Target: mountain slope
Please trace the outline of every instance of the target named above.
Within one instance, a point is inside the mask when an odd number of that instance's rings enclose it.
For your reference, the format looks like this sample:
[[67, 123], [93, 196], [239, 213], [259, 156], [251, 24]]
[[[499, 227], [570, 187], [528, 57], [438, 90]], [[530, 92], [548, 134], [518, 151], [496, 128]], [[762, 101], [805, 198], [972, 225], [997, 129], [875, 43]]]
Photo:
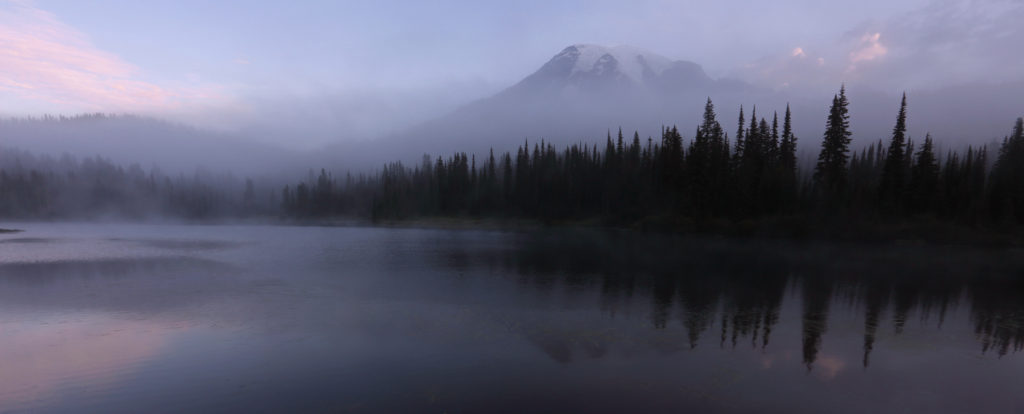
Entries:
[[625, 46], [617, 46], [607, 47], [595, 45], [578, 44], [567, 47], [552, 58], [538, 70], [508, 90], [509, 93], [552, 91], [556, 92], [579, 91], [601, 92], [618, 89], [642, 88], [654, 91], [669, 92], [664, 89], [680, 88], [693, 89], [706, 87], [713, 83], [700, 66], [694, 63], [685, 61], [675, 61], [642, 49]]
[[686, 128], [697, 123], [707, 97], [713, 96], [716, 103], [739, 106], [740, 98], [766, 95], [771, 93], [738, 81], [711, 79], [697, 63], [670, 59], [642, 49], [625, 46], [605, 46], [577, 44], [565, 48], [527, 77], [493, 96], [470, 103], [448, 115], [425, 123], [404, 133], [356, 145], [345, 145], [334, 149], [350, 156], [343, 158], [347, 165], [360, 168], [391, 159], [415, 161], [425, 153], [436, 155], [462, 151], [484, 154], [491, 148], [501, 152], [512, 149], [527, 139], [534, 141], [544, 140], [559, 145], [581, 142], [593, 143], [603, 140], [606, 133], [619, 127], [631, 134], [637, 129], [645, 140], [649, 135], [658, 138], [661, 126], [679, 125]]
[[[637, 130], [644, 142], [648, 136], [659, 141], [661, 126], [678, 125], [686, 139], [691, 139], [707, 98], [713, 98], [720, 122], [731, 137], [735, 133], [738, 108], [744, 104], [747, 123], [756, 107], [758, 117], [771, 121], [773, 112], [783, 113], [788, 103], [792, 106], [794, 127], [802, 159], [812, 159], [818, 151], [832, 92], [824, 92], [819, 95], [793, 95], [729, 79], [712, 79], [696, 63], [671, 59], [635, 47], [576, 44], [563, 49], [533, 73], [496, 95], [467, 104], [446, 116], [425, 123], [400, 134], [356, 144], [339, 145], [326, 152], [342, 155], [341, 164], [350, 169], [376, 168], [386, 161], [418, 162], [423, 154], [448, 156], [457, 150], [483, 155], [492, 147], [496, 152], [513, 151], [527, 139], [532, 143], [542, 139], [558, 146], [579, 142], [603, 144], [605, 134], [621, 127], [627, 136]], [[1014, 119], [1024, 113], [1024, 81], [1001, 84], [952, 85], [928, 90], [910, 91], [909, 136], [918, 140], [930, 131], [942, 147], [992, 144], [1008, 131]], [[898, 108], [900, 91], [879, 91], [856, 83], [848, 84], [854, 150], [889, 136]]]

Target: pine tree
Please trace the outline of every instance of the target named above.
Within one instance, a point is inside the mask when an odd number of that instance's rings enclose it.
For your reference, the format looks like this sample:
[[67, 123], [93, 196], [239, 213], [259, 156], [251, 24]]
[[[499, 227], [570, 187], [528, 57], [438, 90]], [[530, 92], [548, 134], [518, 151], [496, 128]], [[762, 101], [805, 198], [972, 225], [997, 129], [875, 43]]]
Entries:
[[605, 152], [604, 156], [605, 160], [605, 168], [610, 169], [614, 164], [615, 160], [617, 156], [615, 146], [611, 137], [609, 129], [607, 136]]
[[904, 192], [905, 156], [904, 152], [906, 127], [906, 94], [904, 93], [902, 99], [896, 123], [894, 127], [879, 186], [880, 198], [883, 208], [893, 209], [898, 198]]
[[616, 153], [619, 160], [623, 159], [624, 153], [624, 138], [621, 127], [619, 127], [617, 138]]
[[930, 134], [927, 134], [923, 144], [920, 150], [916, 155], [914, 164], [911, 171], [911, 187], [912, 201], [915, 212], [920, 213], [928, 212], [931, 208], [934, 201], [938, 189], [939, 167], [933, 151], [933, 143]]
[[755, 162], [760, 152], [759, 150], [759, 146], [761, 139], [759, 135], [759, 129], [757, 123], [756, 106], [753, 106], [749, 128], [747, 131], [746, 137], [742, 154], [743, 158], [743, 163], [748, 165], [744, 167], [749, 169], [749, 165]]
[[640, 139], [638, 131], [634, 131], [634, 135], [632, 143], [630, 149], [630, 157], [634, 167], [640, 163], [641, 153]]
[[1005, 138], [1000, 148], [998, 158], [991, 174], [990, 204], [992, 209], [992, 215], [999, 219], [1013, 218], [1019, 221], [1024, 220], [1024, 118], [1017, 118], [1012, 134]]
[[722, 205], [724, 188], [722, 184], [729, 168], [729, 156], [722, 129], [716, 118], [713, 104], [709, 97], [706, 103], [702, 123], [697, 129], [694, 140], [691, 145], [687, 160], [688, 171], [694, 198], [693, 202], [700, 215], [707, 215], [719, 212]]
[[739, 163], [739, 162], [743, 155], [743, 151], [745, 144], [744, 130], [745, 124], [744, 114], [742, 104], [740, 107], [738, 119], [738, 126], [736, 136], [736, 141], [734, 151], [733, 159], [734, 163]]
[[779, 157], [780, 163], [784, 171], [794, 177], [796, 169], [796, 137], [793, 135], [791, 121], [791, 114], [789, 105], [787, 104], [784, 120], [783, 129], [780, 145], [780, 153]]
[[758, 135], [760, 140], [759, 147], [759, 154], [758, 156], [761, 168], [764, 168], [770, 165], [772, 157], [772, 133], [769, 124], [766, 119], [762, 118], [759, 125], [759, 131]]
[[771, 127], [770, 159], [771, 164], [773, 165], [777, 164], [779, 152], [780, 142], [779, 132], [778, 127], [778, 121], [777, 112], [773, 112], [773, 119]]
[[827, 121], [822, 148], [819, 154], [814, 179], [819, 186], [828, 191], [838, 191], [846, 184], [846, 171], [851, 133], [849, 126], [848, 103], [845, 93], [845, 86], [842, 86], [838, 96], [834, 96]]

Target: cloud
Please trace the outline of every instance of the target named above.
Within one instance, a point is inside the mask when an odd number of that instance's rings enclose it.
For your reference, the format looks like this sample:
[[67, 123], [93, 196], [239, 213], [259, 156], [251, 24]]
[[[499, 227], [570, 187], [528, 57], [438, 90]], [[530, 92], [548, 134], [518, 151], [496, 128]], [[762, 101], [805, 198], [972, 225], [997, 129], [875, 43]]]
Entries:
[[748, 81], [778, 89], [806, 88], [810, 86], [832, 86], [835, 73], [834, 68], [825, 66], [825, 60], [816, 49], [806, 48], [801, 46], [793, 49], [787, 53], [767, 56], [750, 63], [731, 75]]
[[866, 34], [862, 37], [861, 42], [862, 46], [849, 54], [849, 58], [852, 63], [863, 61], [870, 61], [882, 57], [888, 53], [888, 49], [878, 41], [882, 34], [877, 32], [872, 34]]
[[894, 90], [941, 87], [978, 82], [1016, 82], [1024, 79], [1019, 68], [1024, 67], [1024, 54], [1015, 52], [1024, 41], [1024, 2], [1017, 0], [937, 0], [907, 13], [862, 22], [852, 27], [843, 35], [830, 39], [797, 39], [805, 43], [794, 49], [779, 50], [743, 67], [733, 75], [764, 86], [808, 89], [825, 88], [831, 91], [841, 82], [863, 83], [882, 90]]
[[1021, 81], [1024, 77], [1018, 68], [1024, 67], [1024, 54], [1016, 52], [1024, 42], [1024, 3], [1016, 0], [938, 0], [914, 12], [879, 21], [866, 22], [850, 31], [847, 38], [857, 46], [850, 58], [857, 77], [883, 88], [895, 89], [945, 86], [977, 82], [992, 83]]
[[0, 92], [25, 102], [82, 111], [124, 111], [143, 112], [181, 109], [190, 104], [227, 100], [222, 88], [215, 85], [191, 84], [147, 80], [142, 70], [117, 56], [94, 46], [86, 35], [61, 21], [51, 13], [37, 8], [27, 1], [0, 1]]

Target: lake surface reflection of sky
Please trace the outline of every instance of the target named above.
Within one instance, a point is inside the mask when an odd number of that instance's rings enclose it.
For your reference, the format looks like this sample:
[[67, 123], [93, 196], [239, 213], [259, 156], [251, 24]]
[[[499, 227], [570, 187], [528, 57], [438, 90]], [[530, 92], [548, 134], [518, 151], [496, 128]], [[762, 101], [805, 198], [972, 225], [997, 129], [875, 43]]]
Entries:
[[695, 238], [577, 230], [514, 232], [258, 226], [207, 226], [25, 223], [25, 233], [0, 235], [0, 412], [278, 412], [282, 411], [351, 412], [1015, 412], [1024, 410], [1024, 358], [1024, 255], [1019, 251], [893, 244], [884, 246]]

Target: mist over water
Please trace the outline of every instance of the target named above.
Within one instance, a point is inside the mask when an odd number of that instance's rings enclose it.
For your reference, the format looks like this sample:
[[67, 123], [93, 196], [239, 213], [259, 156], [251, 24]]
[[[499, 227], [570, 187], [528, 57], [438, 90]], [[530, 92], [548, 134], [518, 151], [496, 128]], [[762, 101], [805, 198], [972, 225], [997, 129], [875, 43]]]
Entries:
[[0, 413], [292, 412], [415, 413], [981, 413], [1024, 412], [1024, 52], [1024, 2], [1017, 0], [862, 0], [858, 2], [472, 1], [277, 2], [0, 0]]
[[379, 412], [418, 411], [559, 412], [686, 411], [717, 412], [1014, 411], [1024, 404], [1016, 385], [1021, 382], [1024, 323], [1021, 317], [1020, 251], [905, 245], [879, 246], [655, 236], [606, 231], [559, 230], [515, 232], [308, 227], [51, 224], [24, 223], [25, 233], [0, 235], [0, 331], [3, 338], [0, 404], [6, 409], [31, 412], [136, 411], [142, 407], [162, 407], [171, 411], [270, 412], [284, 410]]

